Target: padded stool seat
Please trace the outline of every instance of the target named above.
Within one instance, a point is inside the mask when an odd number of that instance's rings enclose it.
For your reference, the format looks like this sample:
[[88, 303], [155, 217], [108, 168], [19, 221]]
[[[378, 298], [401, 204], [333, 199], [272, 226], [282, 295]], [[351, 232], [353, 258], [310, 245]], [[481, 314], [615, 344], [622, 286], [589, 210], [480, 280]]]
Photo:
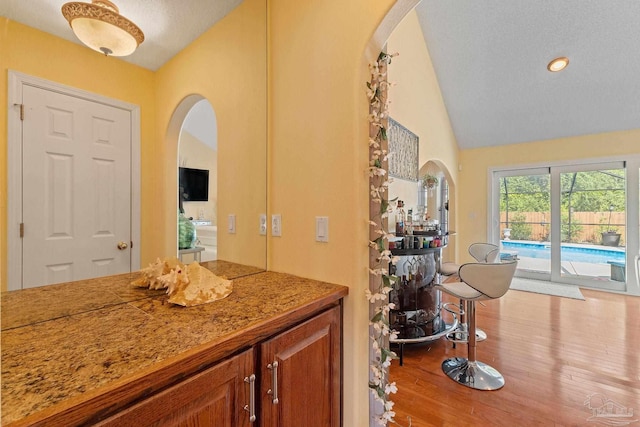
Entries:
[[[466, 302], [466, 313], [470, 332], [476, 330], [475, 307], [475, 301], [500, 298], [507, 292], [516, 269], [516, 261], [501, 263], [475, 263], [463, 264], [459, 270], [460, 282], [443, 283], [437, 286], [443, 291]], [[470, 333], [468, 337], [468, 358], [457, 357], [446, 359], [442, 364], [443, 372], [455, 381], [468, 387], [480, 390], [496, 390], [504, 386], [504, 379], [500, 373], [492, 367], [476, 360], [476, 334]]]
[[460, 265], [453, 262], [443, 262], [440, 269], [440, 274], [446, 276], [451, 276], [457, 274], [459, 269]]

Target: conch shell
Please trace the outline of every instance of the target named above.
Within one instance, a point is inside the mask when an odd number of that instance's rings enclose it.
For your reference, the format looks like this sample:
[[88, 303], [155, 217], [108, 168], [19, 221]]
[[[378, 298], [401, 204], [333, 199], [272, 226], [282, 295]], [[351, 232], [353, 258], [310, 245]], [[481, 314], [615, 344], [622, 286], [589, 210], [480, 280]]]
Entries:
[[160, 277], [169, 273], [178, 267], [184, 268], [185, 266], [175, 257], [173, 258], [166, 258], [162, 261], [159, 257], [154, 263], [149, 264], [147, 268], [142, 269], [143, 276], [131, 283], [134, 285], [140, 287], [146, 287], [150, 289], [162, 289], [167, 287], [160, 281]]
[[174, 288], [169, 288], [167, 293], [170, 295], [168, 302], [184, 306], [194, 306], [222, 299], [228, 296], [232, 291], [233, 287], [231, 281], [217, 276], [207, 269], [200, 266], [198, 262], [193, 262], [187, 267], [186, 274], [179, 275]]
[[147, 268], [141, 270], [143, 276], [131, 283], [139, 287], [147, 287], [151, 289], [167, 289], [170, 303], [186, 306], [194, 306], [218, 300], [226, 297], [233, 291], [232, 281], [217, 276], [207, 269], [202, 267], [198, 262], [194, 262], [187, 266], [183, 264], [176, 258], [162, 260], [158, 258], [155, 262], [150, 264]]

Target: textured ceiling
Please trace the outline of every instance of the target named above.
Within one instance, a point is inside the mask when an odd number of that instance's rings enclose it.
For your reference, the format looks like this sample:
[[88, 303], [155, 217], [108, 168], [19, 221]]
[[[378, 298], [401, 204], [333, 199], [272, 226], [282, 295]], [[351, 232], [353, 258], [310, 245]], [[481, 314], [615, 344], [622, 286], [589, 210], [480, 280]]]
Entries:
[[[458, 144], [462, 149], [640, 128], [640, 0], [421, 0], [417, 12]], [[570, 64], [563, 72], [549, 73], [546, 68], [550, 60], [559, 56], [569, 56]]]
[[[145, 35], [145, 40], [133, 54], [121, 59], [151, 70], [156, 70], [243, 1], [240, 0], [112, 0], [120, 10], [120, 14], [132, 21], [141, 28]], [[0, 15], [29, 26], [74, 42], [80, 44], [61, 12], [62, 5], [72, 0], [0, 0]], [[90, 4], [91, 0], [81, 0]]]

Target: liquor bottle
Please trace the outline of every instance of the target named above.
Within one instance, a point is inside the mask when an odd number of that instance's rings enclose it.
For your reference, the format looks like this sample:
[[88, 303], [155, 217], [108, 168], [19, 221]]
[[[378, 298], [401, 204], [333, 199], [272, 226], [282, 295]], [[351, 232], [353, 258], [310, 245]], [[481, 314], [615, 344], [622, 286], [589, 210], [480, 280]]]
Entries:
[[404, 204], [402, 200], [397, 200], [397, 208], [395, 220], [396, 220], [396, 236], [404, 236], [405, 232], [405, 213], [403, 208]]
[[407, 280], [406, 275], [403, 275], [400, 284], [397, 295], [399, 304], [395, 307], [397, 308], [395, 309], [404, 310], [405, 305], [404, 304], [405, 293], [405, 289], [407, 285]]
[[[398, 278], [393, 284], [390, 292], [389, 293], [389, 302], [395, 305], [394, 309], [397, 310], [399, 309], [400, 305], [398, 297], [398, 291], [400, 286]], [[389, 276], [395, 276], [397, 268], [394, 264], [389, 264]]]

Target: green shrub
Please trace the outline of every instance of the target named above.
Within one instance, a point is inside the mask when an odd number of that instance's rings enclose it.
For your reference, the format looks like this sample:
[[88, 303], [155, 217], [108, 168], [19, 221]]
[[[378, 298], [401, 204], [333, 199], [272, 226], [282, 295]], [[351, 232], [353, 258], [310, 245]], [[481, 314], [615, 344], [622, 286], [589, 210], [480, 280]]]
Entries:
[[532, 225], [525, 222], [526, 218], [524, 214], [518, 213], [513, 215], [509, 223], [509, 226], [511, 230], [511, 234], [510, 239], [515, 240], [532, 240]]

